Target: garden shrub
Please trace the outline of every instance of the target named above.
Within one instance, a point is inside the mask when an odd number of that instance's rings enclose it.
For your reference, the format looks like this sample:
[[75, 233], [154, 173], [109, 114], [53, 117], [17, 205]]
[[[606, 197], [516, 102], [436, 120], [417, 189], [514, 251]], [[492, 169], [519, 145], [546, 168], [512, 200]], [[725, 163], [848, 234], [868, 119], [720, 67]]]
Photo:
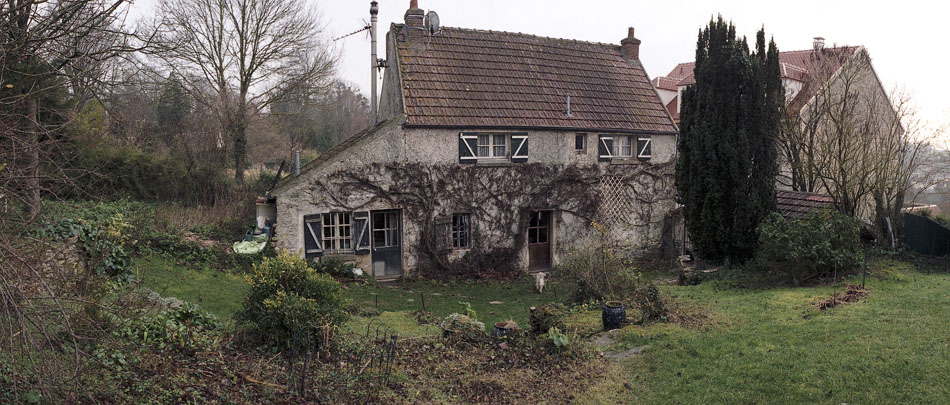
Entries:
[[569, 298], [570, 302], [579, 304], [593, 302], [598, 302], [610, 299], [625, 299], [636, 289], [638, 277], [631, 261], [624, 257], [604, 240], [580, 247], [571, 247], [568, 253], [554, 272], [554, 277], [575, 287]]
[[348, 279], [358, 278], [353, 271], [356, 266], [352, 263], [346, 262], [338, 258], [331, 257], [317, 261], [309, 261], [307, 262], [311, 269], [318, 273], [330, 275], [335, 278]]
[[638, 290], [634, 296], [634, 300], [641, 312], [641, 322], [644, 324], [657, 321], [663, 322], [667, 321], [667, 307], [661, 296], [657, 287], [651, 284], [645, 288]]
[[859, 234], [862, 226], [858, 220], [836, 211], [821, 210], [814, 211], [803, 219], [787, 219], [777, 213], [770, 214], [760, 226], [760, 242], [759, 257], [797, 284], [811, 278], [830, 274], [835, 271], [846, 271], [859, 266], [861, 257]]
[[529, 316], [530, 331], [535, 334], [542, 334], [547, 332], [553, 327], [564, 329], [563, 319], [568, 314], [568, 310], [565, 305], [558, 303], [549, 303], [531, 309]]
[[332, 341], [338, 328], [347, 318], [341, 285], [327, 274], [318, 273], [304, 260], [282, 250], [276, 257], [263, 259], [246, 278], [251, 286], [242, 309], [235, 317], [253, 342], [282, 349], [291, 348], [294, 340], [305, 339], [322, 348]]

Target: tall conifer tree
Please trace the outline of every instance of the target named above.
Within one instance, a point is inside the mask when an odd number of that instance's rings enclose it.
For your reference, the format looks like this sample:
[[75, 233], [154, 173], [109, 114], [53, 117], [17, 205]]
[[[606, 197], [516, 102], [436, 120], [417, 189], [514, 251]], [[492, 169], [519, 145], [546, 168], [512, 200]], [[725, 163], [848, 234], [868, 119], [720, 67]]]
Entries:
[[699, 33], [694, 72], [695, 83], [687, 88], [682, 94], [676, 180], [677, 190], [682, 203], [688, 231], [697, 254], [710, 261], [742, 262], [754, 254], [758, 237], [756, 229], [761, 220], [775, 208], [775, 177], [777, 173], [777, 151], [775, 141], [784, 107], [784, 92], [779, 69], [778, 50], [773, 40], [766, 50], [764, 29], [758, 32], [755, 52], [750, 52], [746, 39], [737, 40], [735, 27], [720, 17]]

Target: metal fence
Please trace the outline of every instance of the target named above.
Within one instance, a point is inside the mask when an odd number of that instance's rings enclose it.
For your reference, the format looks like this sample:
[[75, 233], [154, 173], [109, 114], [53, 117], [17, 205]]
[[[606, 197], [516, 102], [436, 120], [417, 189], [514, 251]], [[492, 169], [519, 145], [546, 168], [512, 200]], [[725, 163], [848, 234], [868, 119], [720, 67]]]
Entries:
[[943, 256], [950, 253], [950, 229], [928, 218], [910, 213], [904, 213], [905, 238], [905, 242], [908, 247], [913, 250], [920, 253], [933, 256]]

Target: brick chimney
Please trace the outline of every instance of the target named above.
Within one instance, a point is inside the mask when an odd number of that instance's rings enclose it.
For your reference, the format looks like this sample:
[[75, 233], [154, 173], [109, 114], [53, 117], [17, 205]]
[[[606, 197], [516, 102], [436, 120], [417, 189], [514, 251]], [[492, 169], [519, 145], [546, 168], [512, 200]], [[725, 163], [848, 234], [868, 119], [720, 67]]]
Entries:
[[411, 27], [417, 27], [421, 28], [424, 27], [424, 10], [418, 7], [418, 0], [410, 0], [410, 7], [406, 12], [404, 16], [404, 21], [406, 26]]
[[628, 31], [628, 36], [621, 40], [621, 52], [624, 58], [630, 60], [639, 60], [639, 49], [641, 41], [634, 36], [634, 28], [629, 26]]

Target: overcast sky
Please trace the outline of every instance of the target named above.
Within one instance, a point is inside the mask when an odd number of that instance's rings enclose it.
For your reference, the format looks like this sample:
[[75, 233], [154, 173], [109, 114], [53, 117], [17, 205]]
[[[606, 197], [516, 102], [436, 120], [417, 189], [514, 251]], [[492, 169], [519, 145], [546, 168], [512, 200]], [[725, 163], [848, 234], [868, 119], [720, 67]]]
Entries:
[[[950, 38], [950, 7], [938, 1], [870, 1], [804, 0], [776, 2], [759, 0], [737, 1], [715, 1], [660, 0], [646, 1], [608, 0], [419, 0], [420, 8], [438, 12], [443, 26], [510, 31], [553, 37], [619, 44], [629, 26], [635, 27], [637, 38], [641, 39], [640, 58], [651, 78], [667, 74], [677, 63], [693, 61], [697, 32], [717, 13], [736, 24], [739, 34], [754, 39], [755, 32], [764, 24], [767, 35], [774, 37], [781, 51], [811, 49], [813, 36], [826, 37], [826, 45], [863, 45], [869, 50], [875, 69], [887, 90], [900, 85], [915, 94], [923, 119], [935, 126], [950, 124], [950, 81], [946, 78], [950, 60], [947, 42]], [[330, 38], [360, 29], [369, 18], [369, 0], [309, 0], [322, 12]], [[369, 93], [370, 42], [364, 32], [333, 43], [341, 55], [340, 76], [358, 86], [365, 94]], [[379, 21], [380, 57], [385, 58], [383, 40], [391, 22], [401, 22], [410, 0], [379, 0]], [[155, 0], [136, 0], [134, 14], [147, 14]]]

